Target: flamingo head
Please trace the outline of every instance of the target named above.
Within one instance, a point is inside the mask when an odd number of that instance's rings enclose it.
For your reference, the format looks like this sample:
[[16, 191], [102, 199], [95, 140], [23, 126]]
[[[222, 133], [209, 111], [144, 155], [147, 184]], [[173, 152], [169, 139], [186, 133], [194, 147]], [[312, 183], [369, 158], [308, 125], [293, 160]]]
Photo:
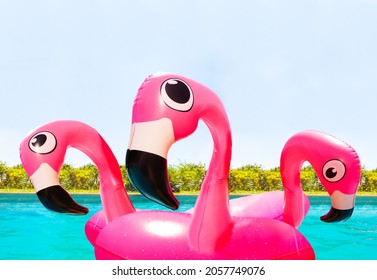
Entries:
[[298, 171], [306, 160], [311, 164], [323, 186], [331, 197], [332, 206], [329, 212], [321, 217], [321, 221], [330, 222], [344, 221], [351, 217], [354, 208], [356, 193], [360, 182], [361, 174], [361, 166], [359, 157], [355, 150], [349, 145], [341, 140], [325, 133], [314, 131], [303, 131], [290, 138], [284, 147], [281, 158], [281, 171], [286, 193], [286, 197], [301, 185]]
[[38, 197], [42, 203], [46, 208], [56, 212], [76, 214], [84, 214], [88, 213], [88, 209], [76, 203], [66, 191], [61, 187], [58, 176], [64, 160], [66, 149], [68, 145], [66, 131], [59, 129], [63, 126], [76, 126], [78, 122], [60, 121], [47, 124], [36, 129], [29, 134], [20, 144], [20, 155], [22, 164], [32, 183], [36, 191]]
[[339, 141], [338, 145], [343, 145], [343, 151], [338, 150], [334, 150], [334, 152], [339, 154], [325, 158], [320, 166], [313, 166], [316, 171], [317, 175], [323, 186], [327, 190], [330, 195], [332, 207], [326, 215], [321, 216], [321, 220], [325, 222], [335, 222], [346, 221], [352, 216], [355, 204], [355, 199], [361, 176], [361, 166], [359, 158], [355, 150], [347, 144], [339, 140], [334, 141]]
[[179, 203], [173, 194], [168, 178], [167, 156], [169, 149], [173, 143], [190, 135], [196, 130], [199, 120], [203, 119], [206, 123], [211, 121], [214, 115], [221, 119], [225, 114], [221, 102], [215, 93], [200, 83], [182, 76], [173, 74], [156, 74], [148, 76], [139, 89], [133, 106], [132, 129], [126, 157], [126, 166], [129, 178], [134, 187], [148, 198], [169, 208], [178, 209]]

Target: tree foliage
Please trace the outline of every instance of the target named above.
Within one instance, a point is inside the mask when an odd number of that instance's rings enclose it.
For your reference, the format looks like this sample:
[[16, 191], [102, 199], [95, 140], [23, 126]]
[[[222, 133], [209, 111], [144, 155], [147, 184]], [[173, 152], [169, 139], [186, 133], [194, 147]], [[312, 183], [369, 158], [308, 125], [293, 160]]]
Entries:
[[[282, 190], [283, 187], [279, 168], [265, 169], [258, 165], [248, 165], [231, 169], [229, 175], [229, 188], [231, 193], [259, 192], [275, 190]], [[80, 167], [73, 167], [67, 164], [64, 164], [59, 174], [59, 180], [64, 188], [69, 191], [98, 192], [100, 185], [100, 178], [98, 170], [96, 166], [92, 164], [88, 164]], [[171, 165], [168, 170], [170, 182], [174, 192], [194, 193], [198, 192], [207, 170], [204, 164], [181, 163], [177, 165]], [[0, 190], [7, 191], [32, 191], [33, 187], [22, 165], [8, 166], [4, 163], [0, 162]], [[314, 192], [325, 191], [316, 174], [311, 166], [307, 166], [301, 169], [300, 175], [302, 187], [304, 191], [310, 193]], [[362, 175], [359, 190], [360, 192], [377, 193], [377, 169], [369, 170], [362, 168]], [[130, 182], [128, 178], [125, 166], [120, 166], [124, 186], [128, 192], [136, 191]]]

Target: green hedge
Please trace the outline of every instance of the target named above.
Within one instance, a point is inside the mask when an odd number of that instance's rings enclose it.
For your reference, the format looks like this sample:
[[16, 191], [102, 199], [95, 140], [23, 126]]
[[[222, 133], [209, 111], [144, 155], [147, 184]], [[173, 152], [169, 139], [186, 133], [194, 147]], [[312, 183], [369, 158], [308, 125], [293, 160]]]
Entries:
[[[232, 168], [229, 175], [229, 185], [231, 193], [244, 192], [253, 192], [277, 190], [283, 190], [279, 168], [265, 169], [257, 165], [249, 165], [238, 168]], [[60, 180], [65, 189], [69, 191], [77, 191], [96, 192], [99, 188], [99, 176], [97, 167], [92, 164], [85, 165], [80, 167], [74, 167], [64, 163], [60, 173]], [[182, 164], [169, 166], [169, 173], [171, 185], [174, 192], [198, 192], [202, 181], [206, 172], [206, 166], [203, 164], [181, 163]], [[29, 191], [33, 189], [29, 179], [22, 165], [10, 166], [0, 162], [0, 189], [9, 191], [12, 190]], [[307, 166], [302, 169], [300, 174], [302, 186], [305, 192], [319, 192], [324, 190], [315, 173], [311, 166]], [[361, 192], [377, 193], [377, 169], [371, 170], [365, 170], [363, 167], [361, 182], [359, 188]], [[125, 167], [121, 165], [121, 170], [123, 177], [123, 181], [127, 191], [135, 191], [128, 179]]]

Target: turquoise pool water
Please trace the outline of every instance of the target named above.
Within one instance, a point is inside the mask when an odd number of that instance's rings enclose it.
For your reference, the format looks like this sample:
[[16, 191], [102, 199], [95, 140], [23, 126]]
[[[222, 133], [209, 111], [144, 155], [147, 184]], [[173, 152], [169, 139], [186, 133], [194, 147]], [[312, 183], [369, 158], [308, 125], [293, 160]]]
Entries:
[[[90, 216], [80, 216], [64, 215], [51, 212], [45, 209], [34, 194], [0, 194], [0, 260], [94, 260], [93, 248], [86, 238], [84, 231], [85, 224]], [[330, 201], [328, 197], [310, 197], [311, 207], [309, 212], [299, 229], [307, 238], [315, 250], [317, 259], [326, 260], [377, 260], [377, 197], [357, 197], [356, 204], [353, 216], [347, 222], [334, 224], [327, 224], [320, 221], [319, 217], [329, 210]], [[102, 209], [99, 195], [77, 195], [73, 197], [81, 204], [87, 206], [90, 210], [91, 215]], [[130, 196], [137, 209], [163, 209], [162, 207], [150, 202], [142, 196]], [[180, 211], [184, 211], [194, 206], [196, 197], [192, 196], [178, 196], [181, 203]]]

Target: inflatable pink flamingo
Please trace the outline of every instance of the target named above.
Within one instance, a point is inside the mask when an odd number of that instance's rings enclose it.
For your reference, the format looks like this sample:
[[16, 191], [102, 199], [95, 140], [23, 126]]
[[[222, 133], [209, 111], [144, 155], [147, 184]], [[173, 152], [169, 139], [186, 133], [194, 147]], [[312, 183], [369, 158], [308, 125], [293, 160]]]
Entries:
[[103, 206], [103, 210], [95, 214], [87, 223], [85, 229], [88, 239], [93, 245], [100, 230], [113, 220], [119, 217], [136, 211], [125, 190], [123, 183], [119, 165], [111, 150], [105, 141], [95, 129], [81, 122], [75, 121], [64, 120], [49, 123], [37, 128], [26, 137], [22, 142], [20, 146], [20, 154], [21, 160], [26, 171], [30, 178], [38, 197], [44, 206], [48, 209], [59, 213], [80, 214], [88, 214], [88, 209], [76, 203], [60, 184], [59, 177], [59, 173], [64, 161], [65, 156], [67, 149], [71, 147], [79, 150], [86, 154], [98, 167], [100, 178], [100, 194]]
[[[247, 217], [234, 217], [229, 213], [227, 187], [227, 174], [229, 170], [231, 141], [229, 123], [221, 103], [214, 93], [207, 88], [191, 80], [176, 75], [158, 76], [148, 77], [141, 87], [134, 105], [133, 128], [126, 161], [129, 175], [133, 183], [150, 198], [174, 209], [178, 206], [178, 202], [172, 194], [167, 177], [167, 168], [166, 155], [171, 144], [195, 131], [198, 121], [201, 117], [211, 130], [215, 146], [212, 160], [204, 182], [193, 214], [162, 211], [135, 211], [122, 185], [118, 165], [108, 146], [95, 130], [81, 123], [67, 121], [55, 122], [39, 128], [25, 139], [21, 145], [21, 159], [37, 191], [38, 196], [46, 207], [59, 212], [86, 213], [87, 209], [76, 204], [60, 186], [57, 175], [63, 162], [66, 149], [71, 146], [80, 149], [90, 157], [99, 168], [101, 180], [101, 197], [104, 210], [92, 218], [98, 219], [98, 223], [92, 219], [87, 228], [88, 237], [95, 248], [96, 257], [100, 259], [309, 259], [314, 258], [314, 253], [309, 243], [293, 226], [286, 223], [271, 219]], [[92, 230], [96, 225], [100, 225], [100, 230]], [[345, 217], [337, 217], [331, 220], [341, 219]], [[179, 118], [177, 114], [184, 114]]]
[[119, 166], [116, 159], [108, 145], [95, 129], [83, 123], [75, 121], [55, 121], [42, 126], [36, 129], [27, 136], [22, 142], [20, 146], [20, 155], [22, 163], [33, 185], [40, 200], [45, 207], [56, 212], [76, 214], [84, 214], [88, 213], [88, 209], [76, 203], [71, 197], [61, 186], [59, 180], [59, 172], [64, 162], [65, 155], [68, 148], [72, 147], [82, 151], [95, 163], [98, 168], [100, 176], [100, 190], [101, 198], [104, 210], [105, 221], [110, 222], [118, 217], [135, 211], [130, 199], [125, 191]]
[[321, 183], [331, 196], [332, 206], [328, 214], [321, 217], [322, 221], [328, 222], [345, 221], [351, 216], [353, 211], [357, 189], [360, 182], [361, 171], [360, 160], [355, 150], [345, 142], [333, 136], [317, 131], [303, 131], [296, 134], [289, 138], [281, 153], [280, 170], [284, 188], [284, 192], [276, 191], [263, 193], [250, 197], [243, 197], [231, 200], [230, 205], [233, 216], [254, 216], [269, 217], [286, 222], [297, 228], [301, 223], [308, 211], [309, 205], [308, 199], [303, 193], [300, 180], [300, 171], [304, 162], [308, 161], [313, 167]]
[[[155, 75], [148, 77], [140, 87], [133, 107], [132, 130], [126, 158], [126, 165], [130, 180], [146, 197], [173, 209], [178, 207], [179, 203], [172, 193], [167, 174], [167, 153], [173, 143], [194, 133], [201, 118], [209, 128], [214, 141], [213, 155], [192, 215], [186, 213], [159, 211], [159, 217], [155, 216], [155, 220], [142, 220], [130, 219], [130, 215], [126, 215], [107, 225], [99, 234], [96, 241], [96, 256], [102, 258], [134, 258], [142, 251], [143, 259], [160, 259], [168, 256], [172, 259], [301, 259], [314, 258], [314, 252], [307, 240], [293, 226], [271, 219], [248, 217], [233, 217], [229, 210], [228, 177], [231, 155], [231, 134], [228, 119], [221, 101], [211, 90], [192, 80], [176, 75]], [[110, 242], [110, 235], [114, 239], [113, 232], [122, 225], [129, 225], [115, 239], [120, 242]], [[148, 244], [141, 245], [145, 240], [149, 240]], [[135, 240], [141, 240], [136, 245]]]
[[353, 148], [341, 140], [330, 135], [314, 131], [303, 131], [292, 136], [287, 142], [284, 147], [281, 155], [280, 166], [285, 195], [285, 203], [283, 211], [283, 220], [293, 226], [298, 227], [301, 223], [305, 215], [304, 203], [302, 201], [302, 188], [301, 186], [299, 172], [304, 162], [307, 161], [312, 165], [320, 181], [331, 197], [332, 206], [329, 212], [325, 215], [321, 217], [321, 221], [330, 222], [345, 221], [352, 215], [355, 203], [356, 192], [360, 182], [361, 174], [361, 164], [357, 153]]

